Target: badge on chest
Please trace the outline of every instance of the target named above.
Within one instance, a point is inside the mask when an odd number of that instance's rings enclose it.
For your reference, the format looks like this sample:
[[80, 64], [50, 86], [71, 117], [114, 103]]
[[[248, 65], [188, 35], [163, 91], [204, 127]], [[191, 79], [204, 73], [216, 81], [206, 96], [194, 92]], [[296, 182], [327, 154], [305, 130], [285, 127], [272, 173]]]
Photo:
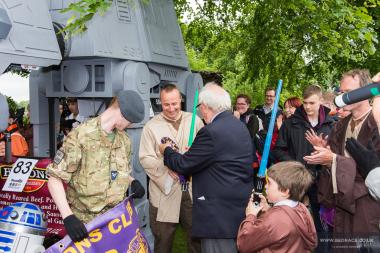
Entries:
[[118, 174], [118, 171], [112, 170], [111, 171], [111, 180], [113, 181], [117, 178]]

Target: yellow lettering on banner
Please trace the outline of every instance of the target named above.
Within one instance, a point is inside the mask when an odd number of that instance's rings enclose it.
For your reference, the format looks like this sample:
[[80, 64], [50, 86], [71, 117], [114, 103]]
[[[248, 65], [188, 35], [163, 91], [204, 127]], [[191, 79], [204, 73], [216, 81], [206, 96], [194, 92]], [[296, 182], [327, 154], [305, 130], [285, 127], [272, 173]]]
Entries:
[[132, 217], [133, 211], [132, 207], [129, 201], [126, 207], [128, 213], [130, 217]]
[[122, 225], [118, 225], [116, 229], [113, 225], [115, 223], [119, 223], [120, 221], [121, 220], [117, 218], [109, 222], [108, 227], [109, 231], [113, 234], [115, 234], [119, 233], [122, 227], [120, 226]]
[[63, 253], [77, 253], [77, 251], [72, 247], [67, 248], [66, 251], [65, 249]]
[[132, 220], [130, 216], [128, 221], [127, 222], [125, 214], [122, 214], [121, 219], [122, 219], [123, 227], [125, 228], [132, 224]]
[[104, 253], [118, 253], [118, 251], [114, 249], [110, 250], [109, 250]]
[[94, 230], [89, 233], [90, 241], [94, 243], [98, 242], [99, 241], [102, 239], [102, 232], [101, 234], [100, 229], [96, 229]]
[[77, 248], [80, 253], [84, 253], [85, 251], [84, 247], [86, 248], [90, 248], [91, 246], [91, 245], [90, 241], [86, 238], [79, 242], [74, 242], [74, 244]]

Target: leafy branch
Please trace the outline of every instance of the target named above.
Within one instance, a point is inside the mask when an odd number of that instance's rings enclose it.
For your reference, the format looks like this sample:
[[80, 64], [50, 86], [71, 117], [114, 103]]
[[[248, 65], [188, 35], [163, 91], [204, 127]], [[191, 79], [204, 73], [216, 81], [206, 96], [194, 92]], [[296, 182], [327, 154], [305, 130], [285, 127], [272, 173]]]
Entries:
[[[93, 18], [95, 14], [99, 14], [101, 17], [105, 14], [112, 4], [113, 0], [82, 0], [77, 2], [71, 3], [68, 7], [61, 10], [61, 13], [72, 13], [71, 17], [66, 21], [66, 26], [59, 33], [65, 33], [66, 37], [82, 33], [87, 30], [87, 23]], [[130, 5], [134, 6], [134, 0], [124, 0]], [[142, 4], [147, 4], [150, 0], [141, 0]]]
[[112, 4], [112, 0], [82, 0], [76, 3], [72, 3], [66, 8], [61, 10], [61, 13], [66, 13], [70, 12], [72, 13], [71, 17], [67, 20], [66, 25], [60, 32], [62, 33], [66, 33], [66, 36], [70, 35], [74, 35], [85, 32], [87, 29], [87, 22], [91, 20], [96, 13], [100, 13], [98, 14], [103, 16]]

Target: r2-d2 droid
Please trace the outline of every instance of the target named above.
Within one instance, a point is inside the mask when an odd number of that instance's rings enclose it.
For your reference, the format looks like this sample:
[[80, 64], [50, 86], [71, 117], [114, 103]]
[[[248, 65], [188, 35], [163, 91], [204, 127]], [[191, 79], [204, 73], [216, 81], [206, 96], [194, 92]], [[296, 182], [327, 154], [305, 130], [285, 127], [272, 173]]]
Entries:
[[47, 223], [43, 212], [40, 207], [34, 204], [25, 202], [16, 202], [0, 210], [0, 252], [8, 253], [41, 253], [45, 250], [43, 246], [44, 235], [46, 231]]

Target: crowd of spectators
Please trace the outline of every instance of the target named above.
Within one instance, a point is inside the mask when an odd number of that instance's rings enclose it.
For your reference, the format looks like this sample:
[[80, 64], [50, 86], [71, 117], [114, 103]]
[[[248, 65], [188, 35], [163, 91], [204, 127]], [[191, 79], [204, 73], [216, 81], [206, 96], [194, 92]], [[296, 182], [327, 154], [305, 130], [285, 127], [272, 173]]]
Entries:
[[[336, 94], [330, 91], [325, 91], [317, 85], [309, 85], [303, 92], [302, 101], [298, 98], [288, 98], [284, 104], [283, 113], [277, 116], [277, 127], [278, 135], [274, 135], [275, 143], [272, 153], [274, 157], [274, 163], [280, 164], [285, 161], [297, 161], [303, 164], [312, 176], [312, 180], [307, 187], [305, 197], [299, 200], [308, 206], [319, 241], [313, 247], [315, 252], [368, 252], [379, 250], [380, 205], [377, 194], [380, 186], [374, 187], [374, 184], [379, 183], [378, 168], [380, 164], [379, 155], [379, 126], [380, 118], [378, 108], [379, 98], [374, 99], [373, 109], [369, 100], [365, 100], [339, 109], [333, 103]], [[261, 215], [250, 208], [239, 232], [238, 245], [241, 252], [256, 252], [266, 248], [275, 251], [275, 247], [279, 247], [278, 241], [285, 238], [278, 238], [275, 232], [268, 234], [273, 238], [277, 238], [277, 242], [266, 240], [262, 241], [256, 233], [264, 233], [265, 229], [281, 231], [280, 227], [274, 228], [269, 216]], [[372, 82], [368, 70], [355, 69], [344, 73], [340, 81], [339, 93], [346, 93], [364, 86]], [[285, 252], [296, 252], [294, 244], [288, 246], [284, 242], [280, 251], [286, 248]], [[305, 250], [309, 238], [303, 234]], [[269, 182], [274, 179], [270, 175], [271, 168], [268, 172]], [[266, 94], [266, 103], [273, 94]], [[376, 75], [372, 81], [378, 81], [380, 75]], [[270, 192], [266, 192], [270, 201]], [[277, 184], [283, 180], [276, 179]], [[271, 108], [267, 104], [266, 111]], [[263, 109], [257, 113], [263, 114]], [[278, 188], [284, 191], [284, 186]], [[265, 204], [262, 210], [266, 211]], [[371, 171], [371, 177], [367, 176]], [[274, 201], [274, 207], [278, 206]], [[291, 240], [292, 236], [287, 239]]]
[[[379, 188], [380, 148], [379, 128], [380, 124], [380, 97], [372, 101], [366, 100], [338, 109], [333, 102], [337, 92], [325, 91], [319, 86], [312, 83], [304, 89], [301, 97], [290, 97], [278, 108], [271, 143], [265, 192], [260, 198], [260, 204], [255, 205], [250, 193], [254, 187], [277, 91], [272, 87], [265, 88], [265, 103], [252, 108], [254, 103], [247, 94], [239, 94], [233, 105], [227, 91], [215, 83], [207, 83], [200, 93], [195, 131], [196, 136], [192, 146], [188, 147], [191, 121], [191, 113], [183, 112], [181, 106], [182, 96], [178, 88], [171, 84], [161, 87], [160, 96], [163, 110], [144, 125], [140, 141], [139, 160], [149, 179], [150, 224], [155, 240], [154, 247], [156, 253], [171, 253], [177, 223], [185, 228], [189, 252], [215, 253], [220, 252], [304, 252], [308, 251], [323, 252], [337, 251], [348, 252], [379, 250], [380, 216]], [[60, 146], [67, 147], [66, 135], [87, 120], [79, 114], [77, 98], [68, 98], [60, 102]], [[32, 155], [32, 125], [26, 124], [20, 130], [14, 112], [10, 112], [8, 131], [12, 139], [12, 154], [16, 156]], [[343, 74], [340, 81], [339, 92], [346, 93], [372, 83], [368, 70], [354, 69]], [[124, 109], [123, 100], [119, 100], [120, 108], [129, 113], [131, 108]], [[61, 199], [57, 191], [53, 191], [56, 199]], [[372, 79], [379, 82], [380, 73]], [[0, 152], [4, 149], [3, 141], [0, 145]], [[336, 238], [323, 242], [322, 238]]]

